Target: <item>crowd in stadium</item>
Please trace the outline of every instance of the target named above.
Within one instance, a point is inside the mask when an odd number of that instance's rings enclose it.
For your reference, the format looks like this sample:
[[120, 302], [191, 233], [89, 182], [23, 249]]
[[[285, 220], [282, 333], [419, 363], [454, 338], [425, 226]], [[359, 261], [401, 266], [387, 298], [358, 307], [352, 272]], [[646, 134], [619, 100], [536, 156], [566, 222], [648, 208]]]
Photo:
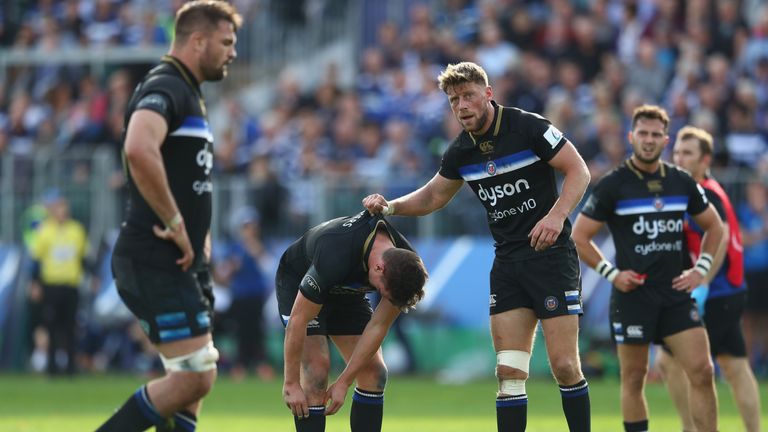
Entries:
[[[284, 73], [275, 78], [275, 90], [267, 111], [251, 113], [236, 95], [223, 96], [213, 110], [223, 114], [211, 120], [216, 134], [215, 170], [220, 174], [275, 178], [271, 173], [280, 173], [278, 187], [290, 191], [299, 180], [361, 178], [383, 181], [388, 178], [421, 179], [436, 171], [443, 150], [460, 131], [436, 82], [437, 73], [448, 64], [470, 59], [487, 70], [497, 102], [542, 114], [567, 135], [588, 163], [594, 182], [628, 156], [627, 136], [632, 109], [645, 102], [665, 106], [671, 117], [670, 137], [686, 123], [701, 127], [715, 136], [716, 167], [739, 172], [738, 193], [747, 250], [747, 271], [768, 273], [768, 91], [768, 6], [760, 0], [547, 0], [447, 0], [411, 3], [406, 22], [379, 21], [373, 35], [361, 43], [355, 59], [358, 73], [352, 86], [341, 85], [334, 66], [320, 72], [319, 85], [306, 89], [304, 77]], [[0, 82], [0, 155], [28, 155], [40, 148], [65, 149], [76, 147], [108, 146], [119, 150], [126, 106], [137, 77], [132, 68], [117, 68], [104, 77], [94, 75], [86, 65], [10, 66]], [[0, 48], [54, 52], [69, 47], [167, 45], [173, 13], [182, 1], [39, 0], [15, 23], [0, 10]], [[756, 372], [768, 373], [768, 360], [764, 366]]]

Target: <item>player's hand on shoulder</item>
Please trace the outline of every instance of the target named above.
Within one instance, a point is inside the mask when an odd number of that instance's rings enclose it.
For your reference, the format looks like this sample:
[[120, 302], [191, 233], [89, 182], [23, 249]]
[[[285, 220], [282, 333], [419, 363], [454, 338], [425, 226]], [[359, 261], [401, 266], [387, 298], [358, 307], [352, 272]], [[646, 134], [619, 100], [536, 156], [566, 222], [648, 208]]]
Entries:
[[[337, 381], [330, 386], [326, 392], [325, 402], [326, 406], [326, 416], [332, 415], [338, 412], [344, 404], [346, 395], [350, 385]], [[329, 400], [331, 404], [328, 404]]]
[[182, 253], [182, 257], [177, 260], [176, 264], [180, 265], [183, 271], [187, 271], [191, 266], [194, 260], [194, 252], [187, 232], [183, 220], [172, 227], [168, 227], [162, 228], [157, 225], [153, 226], [153, 232], [157, 237], [167, 241], [172, 241], [178, 246]]
[[309, 404], [301, 386], [297, 383], [286, 383], [283, 387], [283, 396], [287, 407], [291, 410], [292, 414], [300, 418], [307, 418], [309, 415]]
[[384, 213], [388, 206], [388, 202], [382, 195], [378, 194], [372, 194], [365, 197], [362, 201], [363, 205], [371, 214], [375, 214]]
[[645, 275], [636, 272], [632, 270], [621, 270], [617, 275], [613, 282], [613, 286], [615, 286], [619, 291], [624, 292], [630, 292], [634, 290], [640, 286], [644, 284], [646, 278]]

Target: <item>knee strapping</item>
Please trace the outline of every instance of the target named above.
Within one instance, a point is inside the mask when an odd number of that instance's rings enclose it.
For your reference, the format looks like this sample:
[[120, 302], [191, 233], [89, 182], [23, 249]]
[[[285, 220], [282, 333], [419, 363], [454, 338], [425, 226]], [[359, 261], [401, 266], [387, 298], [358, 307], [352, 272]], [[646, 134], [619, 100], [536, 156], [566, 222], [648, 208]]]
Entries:
[[219, 358], [219, 353], [211, 340], [207, 345], [192, 353], [182, 356], [171, 358], [167, 358], [161, 354], [160, 357], [166, 371], [169, 372], [205, 372], [216, 368], [216, 362]]
[[[497, 353], [497, 365], [501, 366], [505, 366], [517, 369], [528, 374], [530, 359], [530, 353], [524, 351], [514, 350], [502, 350]], [[525, 387], [526, 379], [508, 379], [499, 377], [499, 390], [500, 394], [515, 395], [520, 395], [526, 393]], [[498, 376], [498, 368], [497, 370], [497, 378]]]

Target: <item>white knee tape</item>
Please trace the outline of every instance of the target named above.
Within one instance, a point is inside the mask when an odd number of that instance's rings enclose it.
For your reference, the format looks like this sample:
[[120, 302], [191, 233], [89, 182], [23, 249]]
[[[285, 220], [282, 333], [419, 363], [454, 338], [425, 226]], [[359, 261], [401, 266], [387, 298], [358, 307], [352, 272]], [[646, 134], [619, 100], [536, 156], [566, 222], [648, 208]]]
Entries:
[[[529, 370], [530, 353], [524, 351], [512, 350], [504, 350], [497, 352], [497, 364], [514, 368], [524, 372], [527, 374]], [[527, 393], [525, 387], [526, 379], [501, 379], [499, 385], [499, 393], [507, 395], [522, 395]]]
[[512, 350], [497, 351], [497, 364], [514, 368], [527, 373], [529, 372], [530, 353], [524, 351]]
[[216, 362], [219, 358], [219, 353], [211, 341], [204, 347], [192, 353], [182, 356], [171, 358], [167, 358], [161, 354], [160, 357], [166, 371], [169, 372], [204, 372], [216, 368]]

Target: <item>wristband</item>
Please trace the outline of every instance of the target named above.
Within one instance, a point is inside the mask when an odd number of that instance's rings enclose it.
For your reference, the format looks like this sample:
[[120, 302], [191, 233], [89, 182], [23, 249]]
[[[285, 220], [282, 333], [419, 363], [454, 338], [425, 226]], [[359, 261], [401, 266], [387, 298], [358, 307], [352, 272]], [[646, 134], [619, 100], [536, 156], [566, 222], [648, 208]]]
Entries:
[[395, 210], [394, 205], [395, 204], [389, 203], [388, 204], [384, 206], [381, 212], [382, 216], [388, 216], [393, 215]]
[[604, 259], [599, 262], [595, 268], [595, 270], [610, 282], [612, 283], [620, 271], [612, 265], [609, 261]]
[[178, 211], [168, 223], [166, 223], [166, 227], [172, 231], [175, 231], [181, 224], [183, 220], [181, 215]]
[[704, 277], [708, 274], [710, 270], [712, 265], [713, 259], [712, 255], [708, 253], [702, 253], [699, 257], [695, 264], [694, 269]]

